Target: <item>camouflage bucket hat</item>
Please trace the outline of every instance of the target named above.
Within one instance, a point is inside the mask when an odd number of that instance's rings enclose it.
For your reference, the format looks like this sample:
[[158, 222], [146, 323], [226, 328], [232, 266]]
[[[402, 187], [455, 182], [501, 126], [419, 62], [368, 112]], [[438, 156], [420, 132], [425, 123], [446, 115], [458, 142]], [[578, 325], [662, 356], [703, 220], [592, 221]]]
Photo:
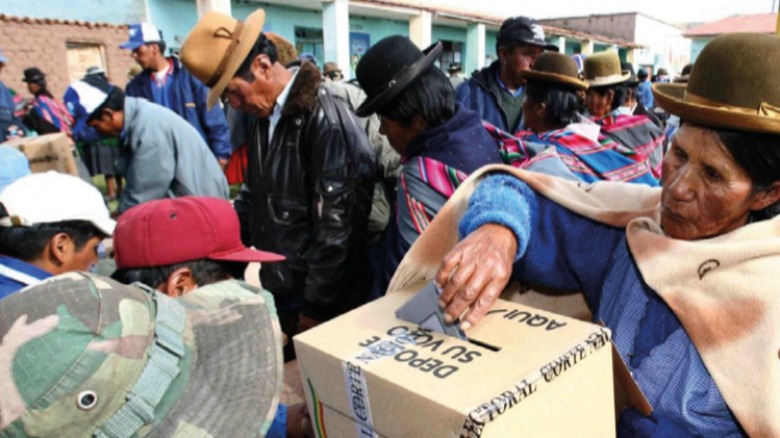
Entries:
[[126, 286], [102, 277], [81, 273], [72, 273], [59, 276], [0, 300], [0, 437], [256, 437], [268, 431], [278, 405], [282, 379], [281, 334], [271, 295], [236, 281], [223, 282], [201, 288], [175, 299], [145, 287]]

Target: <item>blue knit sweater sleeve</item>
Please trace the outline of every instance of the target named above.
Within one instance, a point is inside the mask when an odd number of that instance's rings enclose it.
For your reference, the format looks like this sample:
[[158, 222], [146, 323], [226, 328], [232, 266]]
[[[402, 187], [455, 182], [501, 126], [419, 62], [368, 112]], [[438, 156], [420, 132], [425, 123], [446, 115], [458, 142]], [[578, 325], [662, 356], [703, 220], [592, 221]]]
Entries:
[[616, 246], [626, 237], [624, 229], [607, 226], [581, 216], [555, 203], [535, 192], [523, 181], [507, 175], [489, 176], [479, 185], [470, 200], [469, 207], [460, 224], [459, 231], [462, 238], [481, 226], [490, 223], [501, 224], [512, 230], [519, 243], [513, 273], [515, 278], [538, 285], [569, 291], [583, 291], [592, 309], [597, 309], [603, 282]]

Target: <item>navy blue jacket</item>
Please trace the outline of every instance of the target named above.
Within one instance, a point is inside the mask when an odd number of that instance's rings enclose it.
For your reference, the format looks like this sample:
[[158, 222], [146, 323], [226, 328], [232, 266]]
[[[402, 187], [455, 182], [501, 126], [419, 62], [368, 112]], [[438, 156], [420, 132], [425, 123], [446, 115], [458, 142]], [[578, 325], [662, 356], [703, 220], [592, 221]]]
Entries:
[[508, 133], [512, 134], [518, 131], [523, 119], [522, 115], [518, 119], [516, 126], [508, 126], [506, 114], [499, 104], [499, 99], [498, 95], [501, 91], [495, 79], [499, 65], [499, 61], [495, 60], [491, 65], [473, 73], [470, 79], [459, 86], [456, 91], [456, 100], [462, 104], [467, 108], [478, 113], [483, 120]]
[[[230, 143], [229, 128], [222, 108], [216, 104], [210, 111], [206, 104], [207, 100], [208, 88], [184, 68], [179, 59], [174, 57], [173, 64], [171, 105], [170, 109], [189, 122], [200, 134], [216, 157], [226, 159], [230, 157], [232, 150]], [[126, 96], [146, 98], [149, 102], [155, 102], [153, 98], [151, 72], [147, 69], [136, 76], [126, 87]]]

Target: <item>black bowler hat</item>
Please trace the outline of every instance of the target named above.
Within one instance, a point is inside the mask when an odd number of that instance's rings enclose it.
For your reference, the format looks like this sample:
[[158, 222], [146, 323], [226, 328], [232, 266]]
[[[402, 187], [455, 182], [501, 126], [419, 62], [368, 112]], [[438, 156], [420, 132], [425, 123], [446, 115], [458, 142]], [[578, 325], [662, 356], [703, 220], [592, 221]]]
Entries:
[[367, 93], [367, 98], [364, 102], [355, 112], [358, 117], [365, 117], [377, 111], [387, 104], [420, 75], [438, 58], [442, 51], [442, 45], [440, 41], [421, 51], [405, 36], [390, 36], [378, 42], [366, 51], [356, 67], [356, 77], [361, 87]]
[[31, 67], [24, 70], [24, 77], [22, 80], [23, 82], [32, 83], [39, 83], [45, 79], [45, 75], [39, 68], [35, 67]]
[[634, 70], [633, 64], [628, 62], [621, 62], [621, 70], [630, 72], [630, 76], [627, 82], [627, 85], [630, 86], [638, 85], [639, 80]]

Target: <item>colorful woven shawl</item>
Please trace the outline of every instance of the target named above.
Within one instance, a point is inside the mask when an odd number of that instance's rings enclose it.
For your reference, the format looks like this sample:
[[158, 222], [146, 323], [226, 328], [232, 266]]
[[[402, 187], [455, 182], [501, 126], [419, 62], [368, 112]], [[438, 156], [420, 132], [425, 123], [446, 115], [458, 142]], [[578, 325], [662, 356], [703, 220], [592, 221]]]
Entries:
[[541, 164], [545, 160], [554, 160], [562, 162], [577, 179], [586, 182], [595, 182], [599, 180], [641, 183], [657, 187], [658, 182], [654, 176], [650, 162], [644, 157], [603, 135], [599, 135], [598, 142], [568, 127], [538, 134], [528, 131], [521, 131], [513, 136], [485, 122], [485, 128], [498, 142], [505, 163], [518, 168], [533, 170], [535, 165]]

